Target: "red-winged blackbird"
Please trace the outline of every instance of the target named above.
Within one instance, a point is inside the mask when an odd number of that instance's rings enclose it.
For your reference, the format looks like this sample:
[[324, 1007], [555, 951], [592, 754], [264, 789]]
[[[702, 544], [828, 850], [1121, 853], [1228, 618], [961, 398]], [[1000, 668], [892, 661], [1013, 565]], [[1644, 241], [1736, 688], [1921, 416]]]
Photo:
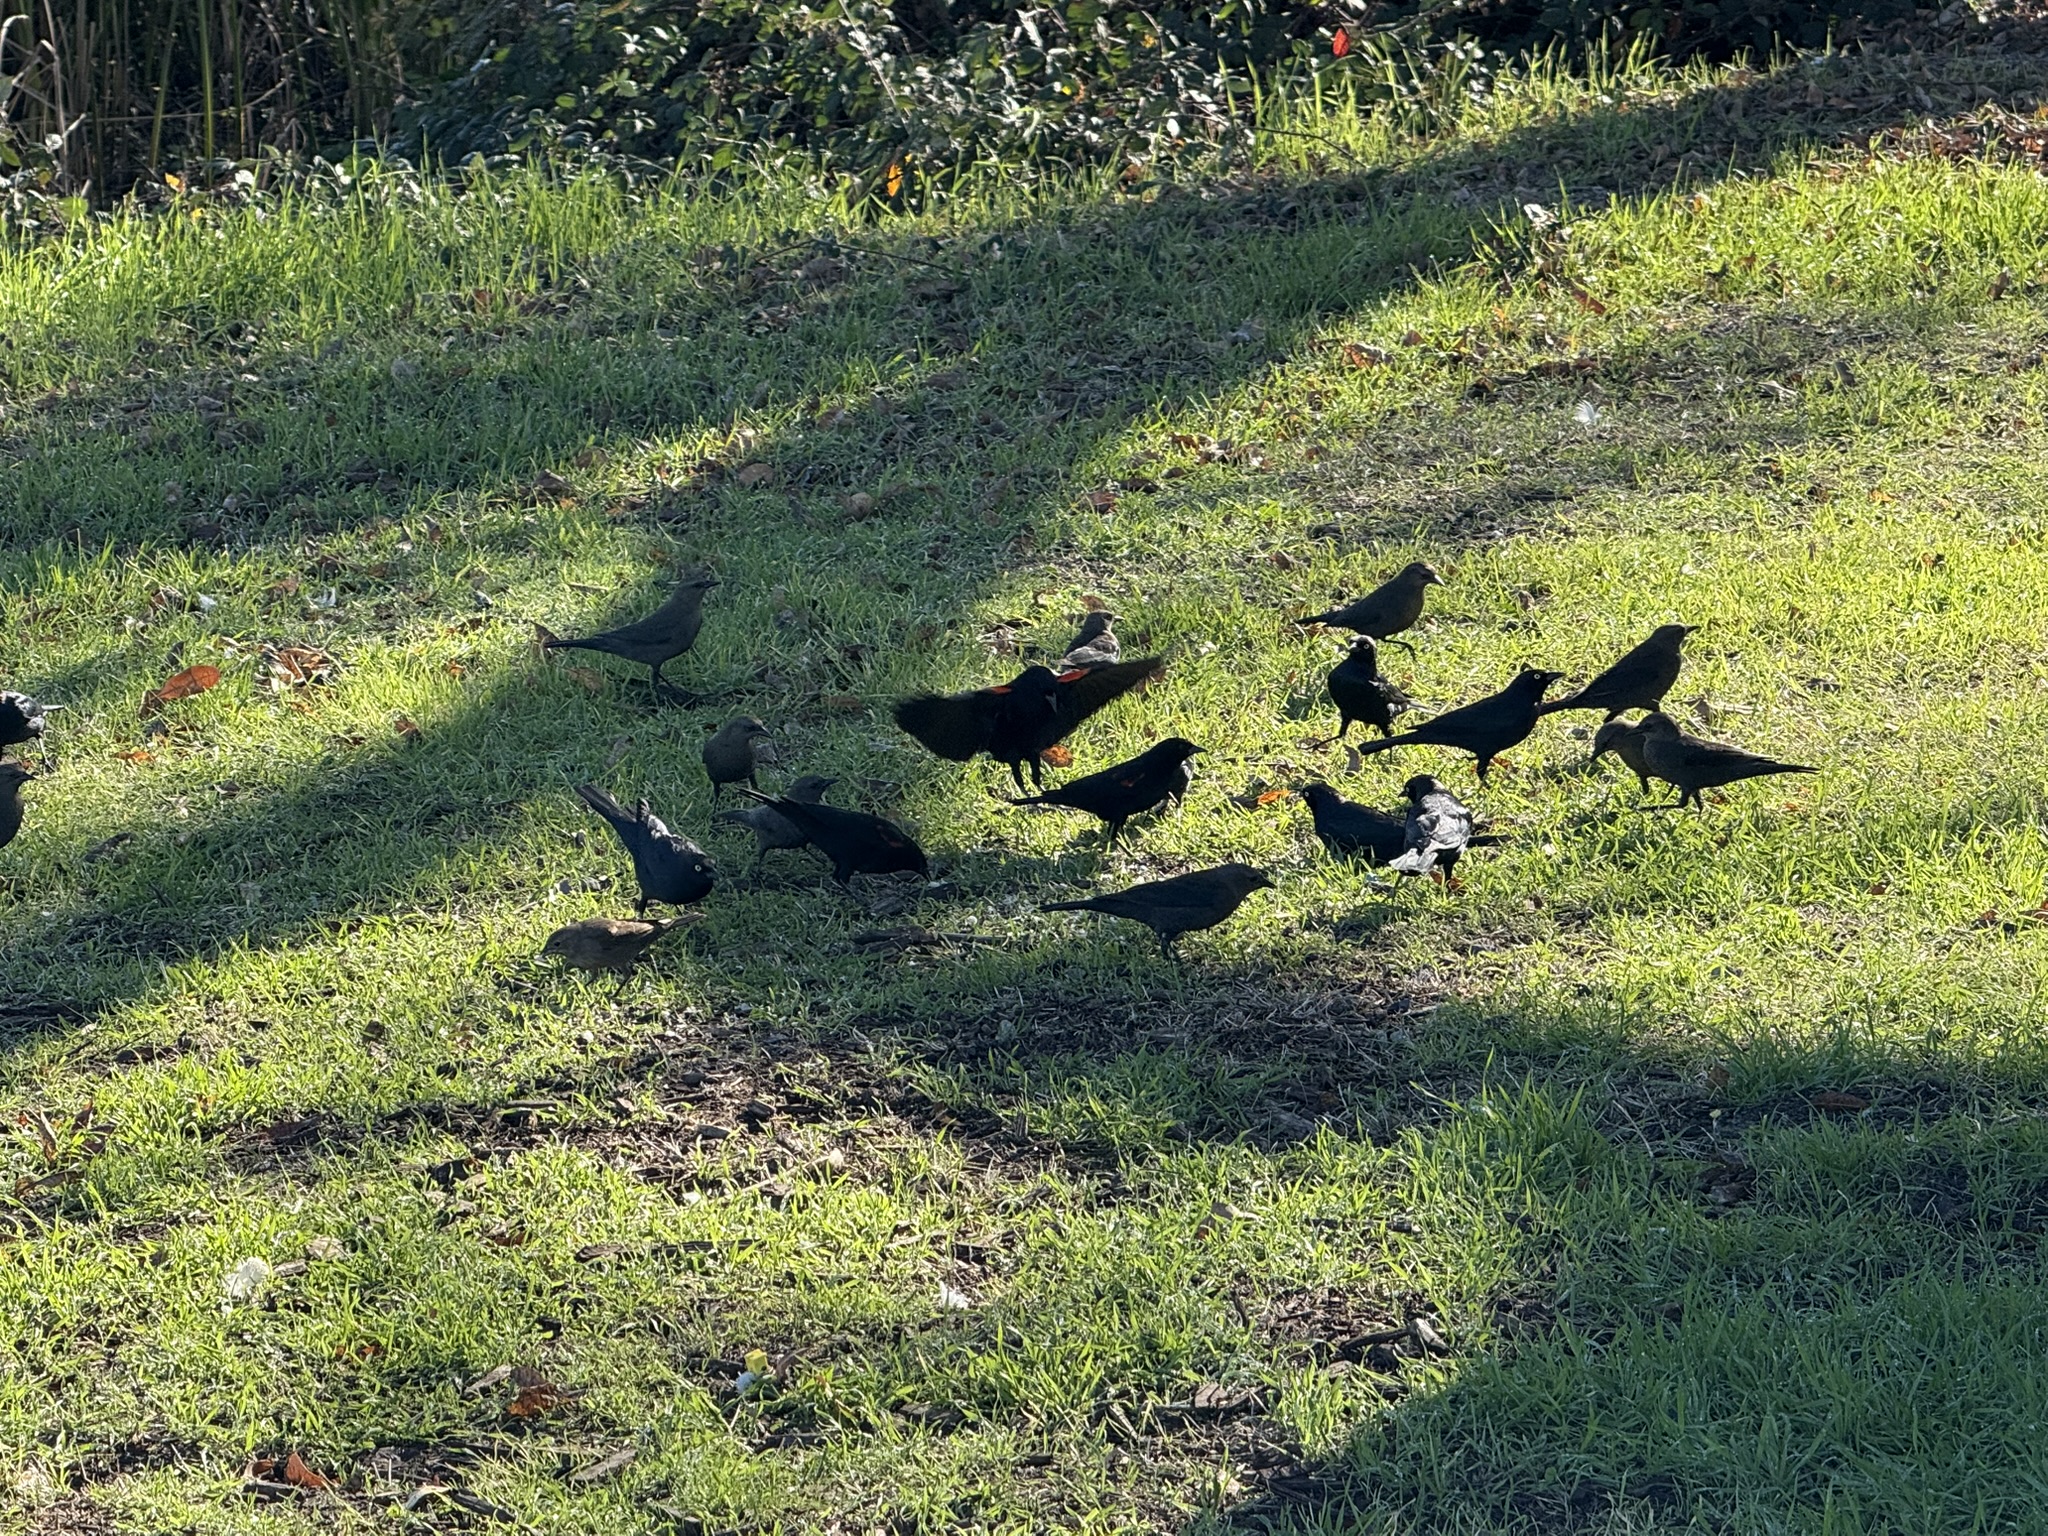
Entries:
[[1183, 796], [1192, 776], [1192, 757], [1203, 750], [1184, 738], [1170, 737], [1156, 744], [1138, 757], [1104, 770], [1072, 780], [1048, 792], [1014, 802], [1020, 805], [1055, 806], [1083, 811], [1108, 823], [1108, 847], [1115, 848], [1127, 820]]
[[1599, 727], [1593, 738], [1591, 760], [1596, 761], [1608, 751], [1613, 751], [1638, 778], [1642, 793], [1646, 796], [1650, 793], [1648, 768], [1644, 757], [1642, 736], [1638, 724], [1610, 718]]
[[0, 760], [0, 849], [10, 843], [20, 831], [24, 818], [24, 809], [19, 797], [21, 785], [35, 777], [29, 770], [17, 762]]
[[726, 784], [744, 782], [750, 787], [758, 788], [756, 780], [757, 752], [770, 733], [759, 719], [750, 716], [733, 718], [705, 741], [702, 751], [704, 766], [713, 787], [714, 801]]
[[1302, 786], [1298, 792], [1309, 807], [1315, 832], [1334, 858], [1365, 857], [1369, 862], [1383, 864], [1399, 856], [1405, 849], [1405, 820], [1347, 800], [1326, 783], [1316, 782]]
[[1095, 610], [1087, 613], [1075, 638], [1058, 664], [1057, 671], [1089, 670], [1115, 663], [1120, 659], [1120, 641], [1111, 629], [1118, 616], [1105, 610]]
[[703, 623], [702, 605], [706, 592], [720, 584], [716, 578], [703, 574], [682, 579], [658, 609], [633, 623], [592, 636], [572, 638], [548, 636], [542, 642], [545, 649], [584, 649], [612, 655], [650, 667], [650, 682], [656, 696], [693, 704], [696, 697], [663, 681], [662, 667], [692, 649]]
[[1223, 865], [1080, 900], [1043, 904], [1043, 911], [1086, 910], [1135, 921], [1151, 928], [1170, 958], [1174, 941], [1186, 932], [1208, 929], [1228, 919], [1251, 893], [1273, 884], [1262, 871], [1237, 862]]
[[[714, 815], [713, 821], [747, 826], [756, 838], [755, 870], [759, 869], [769, 850], [802, 848], [808, 840], [804, 833], [768, 804], [753, 804], [740, 809], [720, 811]], [[815, 775], [807, 775], [800, 778], [784, 792], [784, 797], [810, 804], [818, 803], [826, 791], [837, 779]]]
[[[1379, 640], [1388, 640], [1411, 628], [1421, 617], [1427, 587], [1444, 583], [1427, 563], [1413, 562], [1375, 590], [1340, 607], [1303, 621], [1346, 628]], [[1407, 649], [1414, 649], [1407, 642], [1395, 640]]]
[[1377, 665], [1377, 646], [1368, 635], [1355, 640], [1348, 654], [1328, 673], [1328, 694], [1340, 713], [1340, 729], [1333, 741], [1342, 743], [1353, 721], [1378, 728], [1383, 736], [1390, 736], [1392, 717], [1411, 707], [1413, 702], [1400, 688], [1380, 675]]
[[1609, 720], [1631, 709], [1656, 710], [1682, 668], [1681, 648], [1684, 640], [1697, 627], [1673, 623], [1659, 626], [1644, 640], [1573, 694], [1542, 704], [1539, 715], [1574, 709], [1604, 709]]
[[573, 967], [594, 973], [608, 971], [618, 974], [622, 989], [635, 964], [653, 944], [678, 925], [697, 919], [697, 913], [660, 920], [635, 920], [592, 917], [561, 927], [551, 934], [544, 946], [542, 956], [558, 959]]
[[1018, 790], [1025, 789], [1024, 770], [1029, 765], [1034, 786], [1043, 787], [1040, 755], [1109, 703], [1159, 672], [1165, 664], [1163, 656], [1056, 673], [1043, 666], [1032, 666], [1006, 685], [949, 695], [921, 694], [900, 701], [893, 712], [899, 726], [938, 756], [963, 763], [984, 752], [1010, 768]]
[[1737, 748], [1686, 735], [1667, 714], [1654, 711], [1637, 724], [1647, 774], [1680, 790], [1680, 797], [1671, 808], [1680, 808], [1689, 803], [1703, 810], [1700, 791], [1759, 776], [1814, 773], [1819, 770], [1752, 754]]
[[44, 733], [47, 715], [55, 712], [62, 706], [46, 705], [18, 692], [0, 690], [0, 748], [23, 744], [41, 737]]
[[1434, 777], [1418, 774], [1404, 785], [1403, 794], [1410, 804], [1404, 827], [1404, 850], [1387, 867], [1405, 874], [1419, 876], [1439, 867], [1448, 879], [1465, 848], [1473, 841], [1473, 821], [1470, 811]]
[[655, 903], [680, 907], [700, 901], [713, 889], [717, 871], [704, 851], [691, 841], [673, 834], [642, 799], [633, 813], [627, 813], [611, 795], [598, 786], [586, 783], [575, 786], [576, 794], [611, 827], [631, 857], [639, 893], [635, 911], [644, 916], [647, 906]]
[[1483, 783], [1493, 758], [1525, 740], [1535, 728], [1543, 692], [1560, 678], [1560, 673], [1524, 668], [1501, 692], [1438, 716], [1417, 727], [1383, 740], [1364, 743], [1356, 749], [1363, 755], [1414, 744], [1434, 744], [1472, 753], [1477, 761], [1478, 776]]
[[742, 792], [770, 807], [803, 833], [805, 840], [833, 862], [833, 879], [844, 886], [853, 874], [886, 874], [908, 871], [929, 877], [927, 857], [913, 838], [899, 826], [881, 817], [819, 803], [807, 803], [788, 797], [770, 797], [751, 790]]

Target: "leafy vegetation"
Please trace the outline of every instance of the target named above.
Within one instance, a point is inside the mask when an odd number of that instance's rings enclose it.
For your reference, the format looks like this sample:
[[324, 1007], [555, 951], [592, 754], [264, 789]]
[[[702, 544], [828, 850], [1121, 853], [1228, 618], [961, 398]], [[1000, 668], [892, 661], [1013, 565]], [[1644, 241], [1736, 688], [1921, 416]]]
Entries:
[[[794, 177], [723, 195], [521, 170], [447, 185], [375, 170], [256, 203], [193, 197], [0, 254], [0, 681], [60, 702], [22, 836], [0, 854], [0, 1203], [0, 1494], [30, 1531], [441, 1528], [491, 1521], [603, 1530], [1289, 1528], [1385, 1531], [1926, 1530], [2039, 1524], [2045, 974], [2043, 353], [2048, 188], [1944, 119], [2017, 94], [2023, 62], [1831, 62], [1773, 72], [1517, 76], [1484, 97], [1348, 116], [1310, 97], [1268, 104], [1266, 163], [1184, 189], [973, 182], [945, 209], [854, 218]], [[1819, 778], [1738, 788], [1700, 815], [1641, 815], [1627, 774], [1585, 764], [1587, 720], [1553, 719], [1472, 800], [1506, 841], [1460, 865], [1461, 888], [1380, 890], [1322, 855], [1287, 787], [1318, 774], [1381, 804], [1411, 770], [1465, 771], [1423, 750], [1347, 768], [1318, 689], [1339, 643], [1287, 623], [1421, 555], [1448, 576], [1396, 676], [1431, 704], [1487, 692], [1524, 659], [1587, 674], [1665, 618], [1705, 623], [1672, 703], [1701, 730], [1825, 766]], [[933, 762], [887, 724], [897, 694], [995, 679], [1060, 645], [1088, 596], [1174, 660], [1166, 679], [1076, 735], [1077, 771], [1179, 730], [1209, 747], [1188, 805], [1107, 857], [1089, 828], [1005, 805], [1001, 769]], [[844, 895], [795, 854], [749, 881], [697, 766], [703, 731], [743, 711], [774, 729], [784, 774], [837, 773], [836, 797], [914, 821], [940, 880]], [[651, 801], [719, 858], [722, 888], [622, 994], [538, 963], [551, 927], [627, 905], [625, 863], [566, 787], [588, 776]], [[724, 579], [678, 683], [725, 692], [713, 710], [654, 710], [625, 670], [537, 657], [530, 636], [639, 609], [664, 572], [706, 562]], [[1038, 902], [1236, 856], [1279, 882], [1172, 966], [1118, 925], [1039, 913]]]

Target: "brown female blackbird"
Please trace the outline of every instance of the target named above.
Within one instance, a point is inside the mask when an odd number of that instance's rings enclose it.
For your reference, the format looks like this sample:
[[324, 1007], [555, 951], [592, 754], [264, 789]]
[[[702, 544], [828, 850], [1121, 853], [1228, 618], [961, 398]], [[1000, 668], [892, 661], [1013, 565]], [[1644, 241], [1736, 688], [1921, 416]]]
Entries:
[[1574, 709], [1601, 709], [1610, 720], [1631, 709], [1656, 710], [1678, 677], [1682, 664], [1680, 650], [1685, 637], [1697, 627], [1673, 623], [1659, 626], [1652, 634], [1571, 695], [1542, 704], [1539, 715]]
[[593, 636], [574, 638], [547, 636], [542, 640], [543, 649], [581, 649], [614, 655], [650, 667], [650, 683], [657, 698], [669, 698], [686, 704], [695, 702], [696, 697], [663, 681], [662, 667], [691, 650], [703, 623], [702, 604], [706, 593], [721, 583], [706, 573], [681, 580], [661, 606], [640, 620]]

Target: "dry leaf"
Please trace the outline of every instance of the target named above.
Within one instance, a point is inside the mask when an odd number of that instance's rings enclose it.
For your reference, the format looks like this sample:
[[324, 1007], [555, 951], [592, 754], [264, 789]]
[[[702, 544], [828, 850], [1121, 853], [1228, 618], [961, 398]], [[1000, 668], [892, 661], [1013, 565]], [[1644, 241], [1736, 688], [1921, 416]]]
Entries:
[[332, 1486], [330, 1479], [311, 1470], [295, 1450], [289, 1453], [283, 1472], [285, 1481], [295, 1486], [310, 1489], [322, 1489]]
[[280, 693], [289, 689], [331, 683], [338, 666], [331, 656], [313, 647], [264, 645], [260, 653], [265, 666], [265, 682], [272, 692]]
[[1708, 1068], [1705, 1075], [1706, 1084], [1712, 1091], [1719, 1092], [1725, 1090], [1730, 1083], [1730, 1072], [1726, 1066], [1716, 1063]]
[[1384, 349], [1355, 342], [1345, 343], [1343, 354], [1346, 363], [1355, 368], [1368, 368], [1382, 365], [1390, 361], [1390, 355]]
[[1829, 1090], [1816, 1093], [1810, 1102], [1819, 1109], [1858, 1112], [1869, 1108], [1869, 1100], [1853, 1093]]
[[141, 707], [141, 714], [147, 716], [169, 703], [198, 695], [218, 685], [222, 676], [218, 668], [202, 663], [185, 669], [166, 680], [164, 684], [146, 694]]
[[507, 1408], [507, 1413], [514, 1418], [528, 1418], [537, 1417], [569, 1404], [575, 1400], [575, 1395], [544, 1380], [522, 1388]]
[[1084, 594], [1080, 599], [1080, 603], [1084, 611], [1091, 612], [1105, 611], [1109, 606], [1105, 599], [1096, 594]]
[[1262, 807], [1283, 800], [1291, 798], [1292, 792], [1284, 788], [1278, 788], [1263, 792], [1256, 797], [1255, 806]]
[[139, 748], [115, 753], [117, 759], [133, 764], [144, 764], [153, 761], [153, 755], [145, 750]]
[[409, 717], [401, 714], [393, 722], [394, 732], [403, 738], [416, 738], [420, 733], [420, 727]]
[[1583, 287], [1575, 286], [1572, 290], [1573, 296], [1582, 310], [1597, 316], [1604, 316], [1607, 312], [1607, 306], [1595, 295]]
[[602, 694], [607, 690], [608, 684], [605, 674], [592, 668], [578, 666], [566, 668], [566, 675], [592, 694]]
[[1040, 755], [1043, 762], [1050, 766], [1057, 768], [1071, 767], [1074, 761], [1073, 752], [1063, 745], [1056, 744], [1045, 749]]
[[761, 462], [755, 462], [744, 465], [734, 473], [734, 482], [741, 487], [748, 489], [758, 488], [771, 483], [775, 475], [774, 466]]
[[1339, 58], [1345, 57], [1351, 51], [1351, 40], [1347, 29], [1341, 26], [1336, 29], [1332, 39], [1332, 55]]
[[560, 503], [573, 497], [574, 487], [570, 481], [550, 471], [542, 470], [535, 476], [530, 488], [538, 498], [553, 499]]
[[829, 694], [821, 697], [820, 703], [823, 708], [831, 712], [856, 714], [862, 712], [864, 708], [862, 700], [857, 696], [849, 694]]
[[1087, 493], [1084, 498], [1087, 505], [1098, 513], [1107, 514], [1114, 511], [1118, 503], [1117, 493], [1110, 489], [1098, 489]]
[[638, 1447], [628, 1444], [611, 1453], [599, 1461], [570, 1473], [570, 1482], [592, 1482], [612, 1475], [624, 1469], [636, 1459]]

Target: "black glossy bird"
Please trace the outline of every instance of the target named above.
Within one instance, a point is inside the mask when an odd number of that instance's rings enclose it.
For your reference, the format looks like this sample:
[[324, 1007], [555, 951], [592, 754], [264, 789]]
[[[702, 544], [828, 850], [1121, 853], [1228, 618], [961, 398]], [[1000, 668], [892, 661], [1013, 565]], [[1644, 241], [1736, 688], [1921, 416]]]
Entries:
[[[1427, 587], [1444, 583], [1428, 563], [1413, 562], [1375, 590], [1342, 606], [1302, 621], [1346, 628], [1379, 640], [1389, 640], [1412, 627], [1422, 614]], [[1408, 642], [1395, 640], [1396, 644], [1413, 651]]]
[[1642, 736], [1638, 724], [1610, 718], [1599, 727], [1593, 738], [1590, 762], [1595, 762], [1608, 751], [1613, 751], [1638, 778], [1642, 793], [1646, 796], [1650, 793], [1649, 773], [1643, 752]]
[[1314, 782], [1304, 785], [1297, 791], [1309, 807], [1316, 834], [1334, 858], [1364, 857], [1370, 863], [1385, 864], [1404, 852], [1405, 820], [1345, 799], [1326, 783]]
[[568, 638], [545, 635], [541, 642], [545, 649], [582, 649], [613, 655], [650, 667], [650, 684], [657, 697], [693, 704], [696, 696], [663, 681], [663, 667], [692, 649], [703, 623], [702, 603], [707, 592], [721, 583], [706, 573], [679, 580], [668, 598], [655, 611], [630, 624], [591, 636]]
[[1448, 879], [1465, 848], [1473, 841], [1473, 821], [1470, 811], [1433, 776], [1417, 774], [1404, 785], [1403, 794], [1410, 804], [1404, 826], [1402, 854], [1388, 862], [1388, 867], [1403, 874], [1419, 876], [1439, 867]]
[[35, 776], [18, 762], [0, 760], [0, 849], [10, 843], [20, 831], [24, 820], [24, 808], [19, 797], [20, 787]]
[[1141, 923], [1152, 929], [1170, 958], [1173, 944], [1183, 933], [1211, 928], [1228, 919], [1252, 892], [1273, 885], [1261, 870], [1235, 862], [1080, 900], [1043, 904], [1043, 911], [1088, 910]]
[[911, 836], [900, 827], [883, 818], [859, 811], [846, 810], [821, 803], [806, 803], [787, 796], [772, 797], [748, 789], [742, 793], [775, 810], [833, 863], [833, 879], [844, 886], [853, 874], [889, 874], [908, 870], [929, 877], [927, 855]]
[[1005, 685], [949, 695], [919, 694], [898, 702], [893, 715], [899, 726], [940, 757], [964, 763], [983, 751], [1009, 767], [1018, 790], [1025, 789], [1024, 772], [1028, 764], [1035, 788], [1044, 786], [1040, 755], [1109, 703], [1160, 672], [1165, 660], [1158, 656], [1057, 673], [1043, 666], [1033, 666]]
[[[807, 836], [770, 804], [753, 804], [742, 808], [720, 811], [714, 815], [713, 822], [743, 825], [753, 831], [756, 841], [755, 871], [759, 870], [768, 851], [802, 848], [808, 842]], [[784, 793], [784, 797], [810, 804], [818, 804], [826, 790], [836, 783], [836, 779], [817, 775], [806, 775], [794, 782]]]
[[1667, 714], [1654, 711], [1637, 724], [1647, 774], [1680, 790], [1680, 797], [1670, 808], [1680, 808], [1689, 803], [1703, 810], [1700, 792], [1750, 778], [1781, 774], [1809, 774], [1819, 771], [1809, 766], [1790, 764], [1685, 734]]
[[1376, 642], [1367, 635], [1355, 640], [1349, 652], [1327, 675], [1328, 694], [1340, 713], [1340, 730], [1331, 741], [1342, 743], [1353, 721], [1378, 728], [1383, 736], [1390, 736], [1393, 717], [1413, 706], [1412, 699], [1378, 672]]
[[764, 723], [755, 717], [743, 716], [728, 721], [703, 744], [702, 757], [707, 776], [712, 781], [714, 801], [725, 785], [743, 782], [757, 789], [756, 770], [760, 748], [768, 739], [769, 733]]
[[47, 714], [56, 712], [61, 706], [43, 704], [21, 693], [10, 691], [0, 691], [0, 748], [24, 744], [44, 736]]
[[1120, 658], [1120, 640], [1111, 630], [1118, 616], [1106, 610], [1093, 610], [1085, 615], [1079, 631], [1057, 666], [1057, 671], [1091, 670], [1117, 662]]
[[609, 824], [630, 855], [639, 892], [635, 911], [643, 916], [650, 903], [681, 907], [703, 900], [714, 887], [717, 870], [703, 850], [689, 840], [673, 834], [642, 799], [633, 813], [626, 812], [610, 794], [592, 783], [575, 785], [576, 795]]
[[1562, 676], [1555, 672], [1524, 668], [1504, 689], [1481, 700], [1439, 715], [1419, 726], [1383, 740], [1364, 743], [1356, 749], [1362, 755], [1414, 744], [1441, 745], [1474, 754], [1479, 779], [1483, 782], [1494, 757], [1525, 740], [1535, 728], [1543, 692]]
[[1657, 710], [1682, 668], [1681, 649], [1684, 639], [1698, 627], [1673, 623], [1658, 626], [1652, 634], [1572, 694], [1540, 705], [1541, 716], [1570, 709], [1597, 709], [1605, 711], [1608, 720], [1630, 710]]
[[1161, 741], [1136, 758], [1101, 771], [1068, 781], [1051, 791], [1013, 802], [1020, 805], [1052, 806], [1080, 810], [1103, 820], [1108, 826], [1108, 848], [1116, 847], [1127, 819], [1152, 810], [1172, 799], [1178, 800], [1190, 782], [1193, 756], [1203, 750], [1185, 738], [1171, 737]]
[[544, 945], [542, 955], [592, 973], [611, 971], [618, 975], [622, 990], [635, 964], [653, 944], [677, 926], [697, 919], [697, 913], [660, 920], [640, 920], [593, 917], [563, 926], [552, 933]]

